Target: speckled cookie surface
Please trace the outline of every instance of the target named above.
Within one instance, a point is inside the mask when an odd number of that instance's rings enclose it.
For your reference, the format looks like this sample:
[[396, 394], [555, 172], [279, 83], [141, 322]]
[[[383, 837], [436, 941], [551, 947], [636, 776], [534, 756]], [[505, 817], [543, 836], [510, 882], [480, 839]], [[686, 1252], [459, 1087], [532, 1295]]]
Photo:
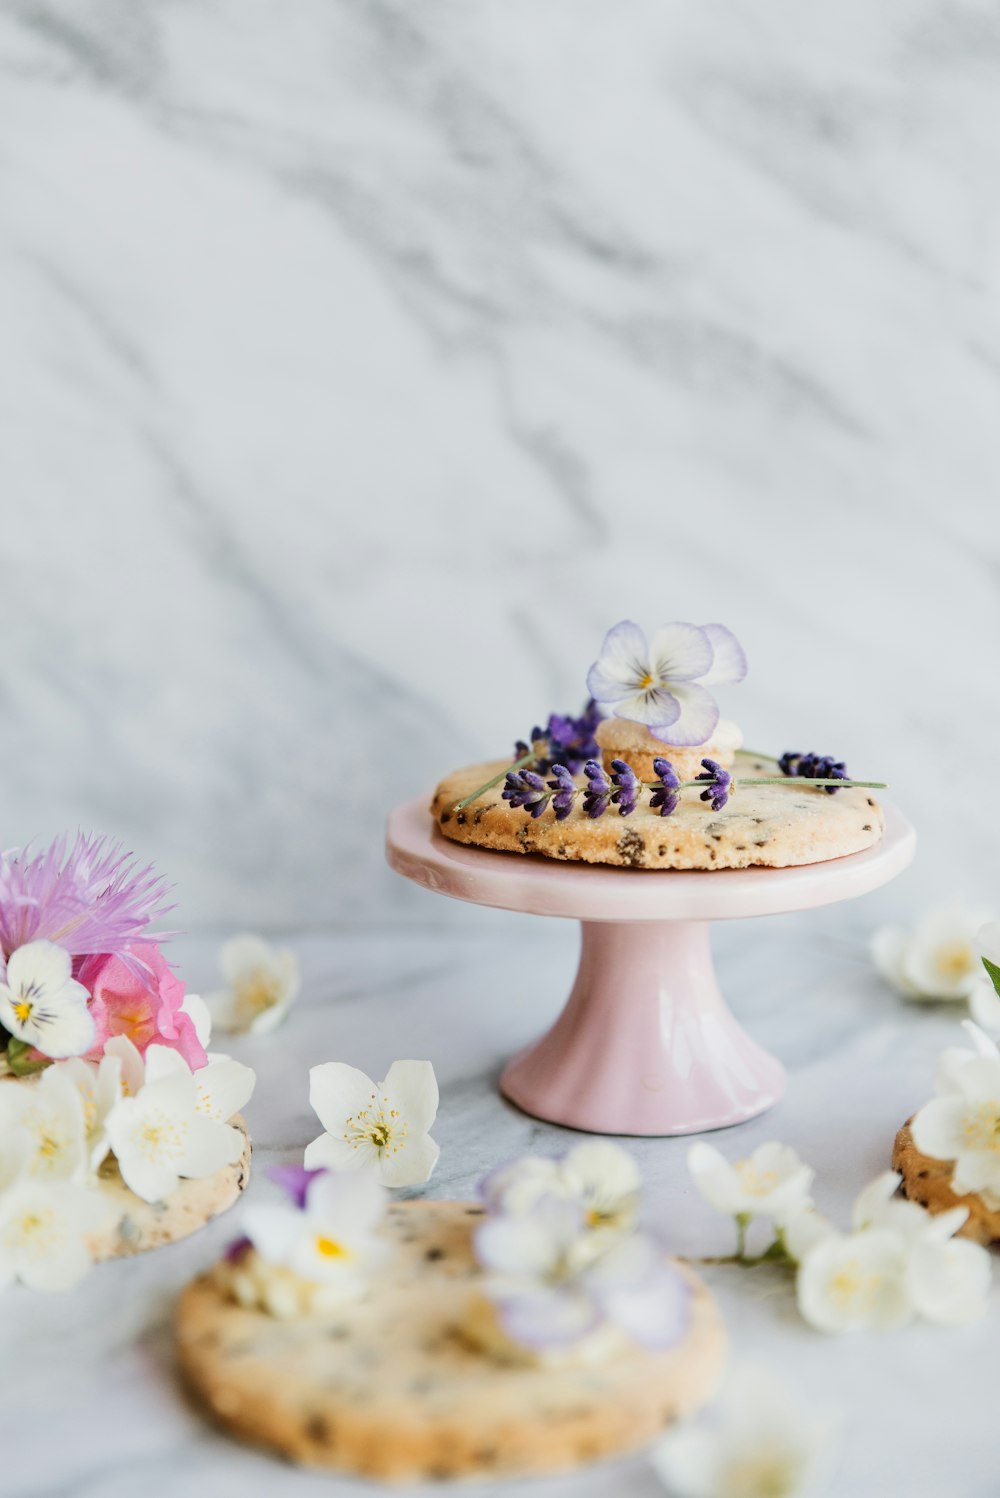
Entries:
[[960, 1206], [968, 1207], [969, 1215], [959, 1234], [984, 1245], [1000, 1240], [1000, 1212], [987, 1206], [978, 1195], [958, 1195], [950, 1185], [955, 1162], [937, 1159], [921, 1153], [914, 1142], [908, 1122], [897, 1132], [892, 1159], [893, 1168], [901, 1173], [904, 1194], [936, 1214]]
[[[678, 810], [665, 819], [650, 809], [645, 799], [631, 816], [622, 819], [613, 807], [599, 819], [588, 819], [579, 800], [568, 818], [558, 823], [550, 810], [534, 821], [522, 810], [511, 810], [501, 798], [502, 783], [457, 813], [454, 805], [505, 767], [500, 761], [471, 766], [454, 772], [437, 787], [430, 811], [440, 831], [451, 840], [501, 852], [533, 853], [566, 862], [577, 861], [642, 869], [715, 870], [759, 866], [788, 867], [825, 861], [864, 850], [879, 842], [884, 830], [884, 814], [871, 791], [849, 787], [830, 795], [789, 778], [778, 785], [740, 786], [722, 812], [711, 812], [694, 788], [683, 792]], [[775, 765], [741, 753], [736, 756], [734, 773], [739, 776], [776, 775]]]
[[368, 1299], [322, 1316], [284, 1322], [230, 1300], [221, 1277], [209, 1273], [187, 1287], [178, 1310], [178, 1344], [181, 1369], [199, 1404], [237, 1438], [281, 1453], [299, 1463], [347, 1471], [385, 1482], [513, 1477], [564, 1469], [641, 1446], [712, 1395], [725, 1353], [721, 1319], [705, 1287], [694, 1278], [693, 1320], [683, 1343], [668, 1353], [621, 1352], [596, 1366], [552, 1369], [504, 1364], [473, 1348], [461, 1334], [462, 1310], [478, 1279], [469, 1241], [482, 1209], [464, 1202], [406, 1202], [391, 1205], [385, 1226], [393, 1248]]
[[230, 1122], [245, 1136], [245, 1147], [241, 1159], [206, 1178], [182, 1180], [177, 1190], [163, 1203], [150, 1204], [135, 1195], [125, 1184], [113, 1157], [108, 1158], [98, 1177], [98, 1187], [114, 1208], [116, 1221], [93, 1241], [94, 1257], [99, 1260], [136, 1255], [187, 1237], [233, 1205], [247, 1184], [250, 1172], [251, 1144], [243, 1118], [237, 1114]]

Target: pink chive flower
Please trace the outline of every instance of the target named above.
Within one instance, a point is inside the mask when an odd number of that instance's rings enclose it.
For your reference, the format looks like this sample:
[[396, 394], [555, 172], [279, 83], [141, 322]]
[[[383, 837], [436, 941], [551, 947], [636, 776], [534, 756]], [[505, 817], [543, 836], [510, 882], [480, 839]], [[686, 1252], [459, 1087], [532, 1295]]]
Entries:
[[60, 945], [74, 957], [96, 954], [119, 954], [137, 977], [143, 975], [142, 965], [127, 954], [132, 943], [161, 941], [166, 933], [149, 931], [150, 923], [164, 916], [167, 885], [150, 866], [140, 867], [124, 847], [101, 835], [78, 834], [71, 846], [64, 836], [34, 855], [27, 848], [0, 853], [0, 948], [5, 962], [16, 949], [32, 941], [45, 940]]
[[77, 978], [91, 993], [90, 1007], [96, 1026], [96, 1039], [87, 1059], [99, 1060], [107, 1041], [117, 1035], [126, 1035], [143, 1055], [151, 1043], [178, 1051], [193, 1071], [207, 1064], [207, 1054], [198, 1039], [193, 1020], [182, 1008], [186, 986], [172, 971], [155, 944], [138, 943], [119, 954], [107, 953], [88, 956], [79, 968]]

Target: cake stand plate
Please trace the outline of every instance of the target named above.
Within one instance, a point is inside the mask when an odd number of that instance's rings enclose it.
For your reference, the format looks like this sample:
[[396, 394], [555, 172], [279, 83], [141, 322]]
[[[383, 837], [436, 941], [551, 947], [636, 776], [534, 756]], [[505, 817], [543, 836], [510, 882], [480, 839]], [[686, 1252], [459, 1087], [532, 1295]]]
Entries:
[[537, 855], [494, 852], [451, 842], [436, 829], [423, 796], [395, 809], [387, 819], [387, 859], [394, 870], [427, 889], [469, 902], [536, 915], [580, 920], [581, 956], [574, 986], [559, 1019], [543, 1037], [511, 1060], [501, 1076], [501, 1091], [523, 1111], [542, 1119], [585, 1131], [637, 1135], [681, 1135], [739, 1124], [772, 1106], [784, 1091], [784, 1068], [747, 1034], [726, 1005], [716, 982], [709, 942], [710, 921], [793, 912], [863, 895], [891, 880], [912, 861], [915, 830], [895, 808], [885, 805], [886, 831], [879, 844], [863, 852], [797, 868], [700, 871], [648, 871], [555, 862]]

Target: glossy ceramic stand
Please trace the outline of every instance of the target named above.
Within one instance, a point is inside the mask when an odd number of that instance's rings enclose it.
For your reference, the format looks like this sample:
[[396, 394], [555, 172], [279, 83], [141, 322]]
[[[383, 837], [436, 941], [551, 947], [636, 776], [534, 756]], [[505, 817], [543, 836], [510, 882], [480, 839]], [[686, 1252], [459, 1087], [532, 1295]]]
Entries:
[[575, 918], [581, 922], [582, 944], [578, 974], [566, 1005], [550, 1031], [506, 1065], [500, 1089], [517, 1106], [536, 1117], [592, 1132], [641, 1135], [683, 1134], [724, 1127], [749, 1119], [775, 1103], [784, 1091], [784, 1068], [747, 1034], [726, 1005], [716, 983], [709, 942], [709, 921], [780, 913], [820, 906], [866, 893], [893, 878], [913, 859], [914, 830], [894, 808], [886, 807], [886, 834], [876, 848], [802, 868], [704, 872], [646, 871], [554, 862], [537, 856], [496, 853], [450, 842], [435, 828], [424, 797], [395, 809], [387, 825], [387, 858], [394, 870], [431, 890], [476, 903], [538, 915]]

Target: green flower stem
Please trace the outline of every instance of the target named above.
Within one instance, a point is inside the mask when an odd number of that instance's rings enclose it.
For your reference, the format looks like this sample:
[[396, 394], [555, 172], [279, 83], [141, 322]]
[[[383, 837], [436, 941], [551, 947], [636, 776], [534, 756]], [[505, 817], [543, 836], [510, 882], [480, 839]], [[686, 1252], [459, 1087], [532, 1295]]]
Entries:
[[518, 760], [507, 766], [493, 778], [456, 804], [453, 809], [456, 812], [461, 810], [505, 779], [507, 774], [525, 767], [535, 761], [538, 757], [537, 753], [532, 749]]
[[751, 1218], [750, 1214], [744, 1212], [736, 1215], [737, 1233], [737, 1259], [744, 1262], [746, 1258], [746, 1235]]

